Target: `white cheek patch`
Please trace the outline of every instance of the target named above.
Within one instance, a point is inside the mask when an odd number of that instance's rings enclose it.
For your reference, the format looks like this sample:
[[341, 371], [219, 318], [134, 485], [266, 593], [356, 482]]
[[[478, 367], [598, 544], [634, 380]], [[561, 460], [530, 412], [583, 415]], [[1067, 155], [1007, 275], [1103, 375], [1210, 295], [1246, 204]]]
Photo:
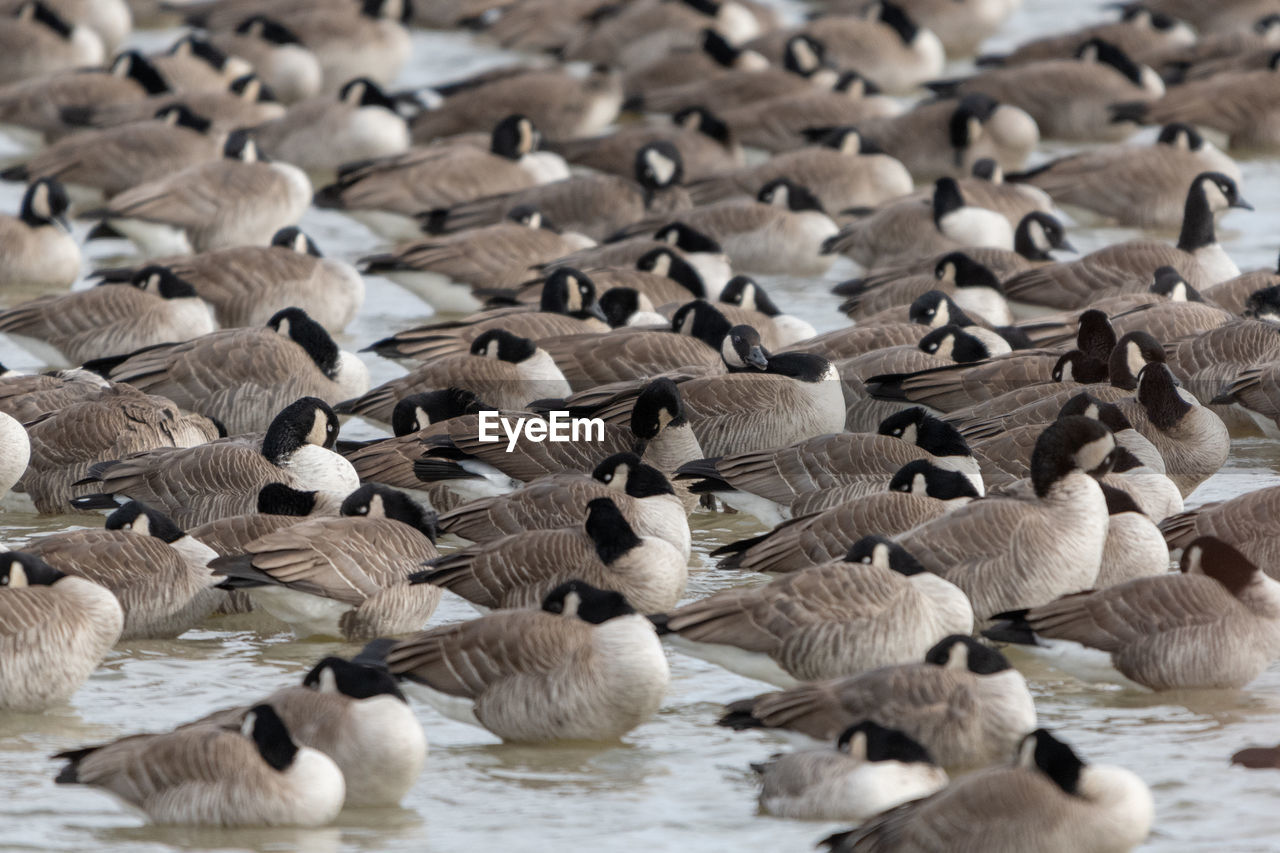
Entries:
[[844, 135], [839, 148], [840, 153], [847, 155], [852, 155], [860, 153], [861, 145], [861, 139], [858, 133], [850, 132]]
[[951, 360], [954, 351], [955, 341], [955, 336], [949, 335], [940, 340], [935, 349], [935, 354], [939, 357]]
[[674, 161], [655, 150], [651, 150], [646, 153], [646, 160], [653, 174], [656, 183], [660, 185], [666, 185], [670, 183], [676, 171], [676, 165]]
[[905, 427], [901, 439], [915, 445], [918, 435], [917, 426], [914, 424], [910, 424]]
[[1084, 444], [1077, 452], [1075, 458], [1078, 466], [1085, 471], [1090, 471], [1098, 468], [1106, 457], [1115, 447], [1114, 437], [1109, 434]]
[[306, 235], [301, 232], [299, 232], [294, 241], [293, 245], [294, 251], [300, 254], [308, 254], [309, 250], [308, 241]]
[[922, 473], [918, 473], [914, 475], [911, 486], [911, 492], [919, 494], [927, 494], [927, 477]]
[[1228, 199], [1215, 182], [1209, 180], [1201, 182], [1201, 186], [1209, 206], [1210, 210], [1215, 212], [1227, 209], [1230, 205]]
[[581, 596], [576, 592], [571, 591], [567, 593], [563, 601], [563, 608], [560, 614], [566, 617], [572, 617], [576, 616], [580, 608], [581, 602]]
[[946, 669], [959, 670], [968, 670], [968, 648], [963, 642], [955, 642], [948, 653], [946, 665]]
[[871, 564], [880, 568], [887, 569], [890, 567], [890, 551], [889, 546], [883, 543], [879, 543], [873, 548]]
[[500, 346], [498, 340], [492, 340], [486, 347], [484, 351], [484, 357], [495, 359], [499, 357], [499, 352]]
[[8, 586], [11, 588], [21, 588], [29, 586], [29, 582], [24, 568], [21, 563], [15, 560], [11, 563], [9, 571], [9, 581]]
[[1028, 232], [1031, 242], [1036, 249], [1042, 252], [1046, 252], [1051, 248], [1051, 244], [1048, 238], [1042, 223], [1033, 220], [1029, 225]]
[[1146, 365], [1146, 361], [1143, 355], [1140, 347], [1136, 342], [1130, 341], [1127, 347], [1127, 359], [1128, 367], [1132, 375], [1136, 377]]
[[318, 692], [327, 693], [338, 693], [339, 691], [334, 672], [331, 668], [325, 667], [319, 674]]
[[865, 732], [857, 732], [849, 741], [846, 746], [847, 752], [851, 758], [861, 761], [865, 761], [867, 753], [867, 738]]
[[49, 189], [47, 184], [41, 183], [36, 188], [32, 196], [31, 205], [32, 212], [38, 217], [44, 219], [51, 218], [52, 212], [49, 197]]
[[796, 67], [804, 71], [811, 71], [817, 68], [819, 63], [816, 55], [808, 43], [802, 39], [792, 43], [792, 55], [794, 59]]
[[313, 425], [307, 436], [307, 442], [321, 447], [326, 443], [328, 422], [325, 413], [317, 408], [314, 414]]
[[668, 278], [672, 263], [672, 256], [666, 253], [666, 251], [661, 251], [663, 252], [654, 259], [651, 273]]

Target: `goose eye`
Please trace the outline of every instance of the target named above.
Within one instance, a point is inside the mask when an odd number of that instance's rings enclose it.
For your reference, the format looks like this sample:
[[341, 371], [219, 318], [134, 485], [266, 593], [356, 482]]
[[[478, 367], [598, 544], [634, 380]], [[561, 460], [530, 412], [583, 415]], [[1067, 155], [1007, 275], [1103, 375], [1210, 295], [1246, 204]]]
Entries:
[[613, 479], [613, 474], [605, 474], [603, 478], [603, 482], [608, 483]]
[[937, 349], [937, 343], [933, 343], [927, 346], [927, 352], [935, 352]]
[[860, 559], [860, 563], [865, 564], [870, 564], [872, 559], [868, 556], [865, 556]]
[[903, 430], [900, 428], [895, 428], [891, 433], [891, 435], [896, 436], [900, 436], [903, 434]]
[[0, 586], [5, 586], [9, 584], [10, 579], [8, 575], [4, 575], [6, 576], [0, 577]]

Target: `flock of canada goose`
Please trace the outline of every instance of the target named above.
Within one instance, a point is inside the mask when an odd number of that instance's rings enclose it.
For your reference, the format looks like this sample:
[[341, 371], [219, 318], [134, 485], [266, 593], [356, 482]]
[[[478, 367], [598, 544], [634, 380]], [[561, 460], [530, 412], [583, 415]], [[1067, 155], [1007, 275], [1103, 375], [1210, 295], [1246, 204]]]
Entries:
[[[161, 824], [326, 826], [346, 807], [397, 805], [427, 766], [427, 740], [411, 700], [512, 742], [615, 741], [653, 718], [669, 697], [668, 654], [687, 654], [776, 688], [754, 696], [724, 696], [718, 726], [777, 733], [803, 745], [758, 765], [761, 811], [783, 818], [856, 824], [822, 841], [835, 851], [1124, 851], [1144, 843], [1155, 823], [1155, 798], [1137, 773], [1078, 755], [1070, 731], [1045, 730], [1018, 663], [1038, 657], [1091, 690], [1226, 690], [1246, 687], [1280, 656], [1280, 486], [1201, 506], [1183, 503], [1228, 461], [1233, 433], [1280, 437], [1280, 272], [1240, 270], [1216, 238], [1221, 217], [1251, 208], [1236, 157], [1280, 152], [1280, 1], [1141, 0], [999, 55], [981, 52], [1020, 0], [814, 0], [802, 9], [746, 0], [0, 0], [0, 130], [24, 150], [0, 175], [25, 187], [19, 209], [0, 218], [0, 332], [37, 370], [0, 370], [0, 489], [7, 511], [66, 517], [64, 529], [0, 548], [0, 710], [34, 714], [67, 702], [119, 643], [172, 638], [234, 616], [263, 633], [349, 643], [290, 683], [172, 729], [59, 752], [56, 782], [99, 787]], [[405, 80], [413, 28], [461, 30], [508, 53], [506, 63], [461, 79]], [[364, 306], [366, 275], [392, 280], [445, 316], [386, 323], [357, 356], [336, 341]], [[706, 533], [689, 516], [737, 512], [756, 532], [711, 552], [727, 581], [703, 598], [685, 593]], [[821, 334], [793, 308], [842, 257], [856, 266]], [[330, 256], [297, 223], [314, 206], [341, 218], [363, 250], [353, 263]], [[1157, 233], [1079, 254], [1069, 239], [1076, 223], [1133, 226]], [[129, 50], [134, 26], [183, 24], [187, 33], [162, 53]], [[89, 274], [69, 219], [120, 250]], [[482, 615], [446, 625], [433, 615], [448, 590]], [[1280, 747], [1237, 754], [1245, 767], [1280, 767]], [[556, 441], [557, 417], [566, 413], [584, 436]], [[1049, 159], [1041, 140], [1090, 144]], [[391, 436], [354, 440], [348, 422]]]

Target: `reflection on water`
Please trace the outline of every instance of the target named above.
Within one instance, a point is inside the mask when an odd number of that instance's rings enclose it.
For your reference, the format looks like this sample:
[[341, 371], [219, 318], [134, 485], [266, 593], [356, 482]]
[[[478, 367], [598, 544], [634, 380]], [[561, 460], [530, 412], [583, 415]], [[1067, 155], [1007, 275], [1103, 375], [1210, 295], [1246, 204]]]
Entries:
[[[769, 688], [673, 652], [671, 692], [659, 714], [620, 745], [570, 745], [554, 748], [495, 744], [493, 736], [415, 705], [431, 744], [426, 771], [399, 809], [350, 811], [325, 830], [202, 830], [150, 827], [100, 792], [53, 786], [53, 752], [138, 731], [161, 730], [229, 705], [246, 702], [296, 680], [322, 655], [354, 653], [357, 646], [296, 642], [278, 626], [251, 616], [221, 619], [176, 641], [150, 641], [122, 645], [66, 707], [40, 715], [0, 715], [0, 817], [4, 849], [135, 851], [209, 850], [370, 851], [545, 850], [557, 844], [595, 851], [644, 849], [650, 851], [805, 850], [834, 826], [791, 822], [756, 815], [755, 782], [749, 766], [784, 747], [779, 735], [755, 731], [736, 733], [713, 726], [722, 704]], [[1032, 683], [1042, 724], [1058, 729], [1089, 759], [1131, 766], [1153, 787], [1160, 816], [1148, 849], [1170, 851], [1274, 851], [1280, 818], [1273, 805], [1280, 775], [1228, 767], [1229, 756], [1244, 745], [1280, 742], [1280, 667], [1275, 667], [1243, 691], [1155, 695], [1081, 684], [1015, 651], [1015, 661]], [[1242, 268], [1273, 267], [1277, 244], [1270, 222], [1280, 195], [1280, 165], [1257, 160], [1244, 163], [1243, 193], [1260, 207], [1256, 214], [1231, 212], [1221, 240]], [[693, 599], [733, 584], [766, 582], [766, 578], [716, 570], [707, 554], [723, 543], [762, 531], [752, 516], [700, 512], [693, 517], [695, 557], [687, 594]], [[1249, 436], [1235, 441], [1229, 465], [1191, 496], [1192, 506], [1280, 482], [1280, 453], [1272, 441]], [[429, 306], [384, 280], [372, 278], [365, 308], [339, 342], [350, 350], [432, 314]], [[419, 84], [466, 74], [504, 58], [462, 36], [418, 33], [414, 62], [404, 82]], [[1025, 7], [989, 49], [1006, 49], [1029, 34], [1064, 29], [1101, 14], [1094, 5], [1026, 0]], [[302, 224], [326, 253], [351, 260], [381, 247], [376, 237], [338, 213], [312, 210]], [[777, 278], [764, 280], [786, 307], [824, 331], [845, 324], [824, 282]], [[41, 533], [94, 522], [84, 517], [49, 519], [9, 512], [0, 514], [0, 545], [13, 548]], [[1076, 228], [1070, 238], [1083, 251], [1139, 234], [1132, 229]], [[442, 621], [473, 618], [471, 607], [447, 594], [437, 617]], [[366, 354], [375, 384], [399, 374], [404, 368]], [[0, 340], [0, 363], [30, 367], [29, 356]], [[16, 208], [21, 188], [1, 184], [0, 209]], [[829, 283], [855, 274], [852, 264], [842, 258], [825, 278]], [[168, 44], [174, 33], [143, 33], [138, 41], [147, 48]], [[379, 434], [367, 424], [352, 420], [343, 437], [360, 438]], [[91, 263], [119, 250], [119, 244], [91, 244]], [[1066, 151], [1064, 146], [1045, 146], [1042, 157]], [[17, 151], [0, 141], [0, 159]]]

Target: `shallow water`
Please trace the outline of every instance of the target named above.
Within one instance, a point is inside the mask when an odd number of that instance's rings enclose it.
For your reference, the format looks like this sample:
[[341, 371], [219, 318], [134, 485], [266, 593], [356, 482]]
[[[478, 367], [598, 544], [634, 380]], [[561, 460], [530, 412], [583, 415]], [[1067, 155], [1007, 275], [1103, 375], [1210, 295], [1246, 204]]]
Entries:
[[[731, 732], [712, 726], [721, 704], [768, 688], [673, 651], [671, 690], [659, 715], [615, 746], [503, 747], [491, 736], [416, 706], [432, 747], [426, 771], [398, 809], [347, 811], [333, 827], [316, 830], [215, 831], [153, 828], [96, 791], [53, 786], [53, 752], [134, 732], [163, 729], [298, 680], [310, 663], [329, 652], [353, 653], [354, 646], [294, 642], [287, 634], [260, 634], [243, 622], [215, 622], [178, 640], [120, 645], [68, 705], [39, 716], [0, 715], [0, 814], [3, 849], [147, 851], [192, 850], [542, 850], [565, 844], [588, 850], [719, 851], [734, 849], [808, 849], [833, 826], [757, 817], [750, 765], [783, 746], [772, 734]], [[1228, 767], [1229, 756], [1244, 745], [1276, 743], [1280, 696], [1280, 663], [1243, 691], [1158, 696], [1087, 686], [1024, 659], [1014, 659], [1031, 681], [1043, 725], [1056, 729], [1088, 759], [1128, 765], [1152, 785], [1159, 816], [1147, 849], [1166, 851], [1274, 850], [1280, 819], [1272, 804], [1280, 775]], [[1242, 191], [1259, 210], [1230, 213], [1221, 240], [1242, 268], [1273, 266], [1278, 245], [1270, 225], [1280, 208], [1280, 168], [1273, 161], [1246, 161]], [[459, 34], [416, 33], [415, 60], [401, 82], [417, 86], [459, 76], [505, 58]], [[1197, 491], [1189, 505], [1280, 483], [1280, 451], [1268, 439], [1240, 438], [1226, 467]], [[387, 281], [370, 278], [365, 308], [340, 341], [350, 350], [431, 315], [431, 308]], [[687, 596], [695, 599], [727, 585], [764, 580], [714, 570], [705, 554], [727, 541], [761, 530], [753, 518], [700, 513], [694, 516], [696, 554]], [[1033, 34], [1061, 30], [1100, 16], [1094, 5], [1027, 0], [1025, 7], [986, 48], [997, 51]], [[312, 210], [302, 224], [326, 253], [352, 259], [380, 247], [376, 238], [343, 215]], [[845, 324], [823, 282], [766, 279], [786, 306], [824, 330]], [[0, 544], [11, 548], [40, 533], [96, 523], [90, 517], [44, 518], [0, 513]], [[1130, 229], [1073, 229], [1071, 239], [1083, 251], [1136, 234]], [[471, 618], [473, 610], [447, 595], [434, 622]], [[0, 339], [0, 363], [31, 367], [29, 356]], [[172, 42], [174, 32], [144, 32], [133, 40], [147, 48]], [[369, 357], [375, 383], [401, 372], [394, 364]], [[21, 188], [0, 183], [0, 209], [15, 209]], [[348, 437], [374, 436], [375, 431], [356, 420], [343, 429]], [[121, 244], [95, 244], [88, 262], [99, 261]], [[826, 278], [834, 282], [855, 272], [842, 260]], [[0, 158], [19, 152], [0, 139]]]

